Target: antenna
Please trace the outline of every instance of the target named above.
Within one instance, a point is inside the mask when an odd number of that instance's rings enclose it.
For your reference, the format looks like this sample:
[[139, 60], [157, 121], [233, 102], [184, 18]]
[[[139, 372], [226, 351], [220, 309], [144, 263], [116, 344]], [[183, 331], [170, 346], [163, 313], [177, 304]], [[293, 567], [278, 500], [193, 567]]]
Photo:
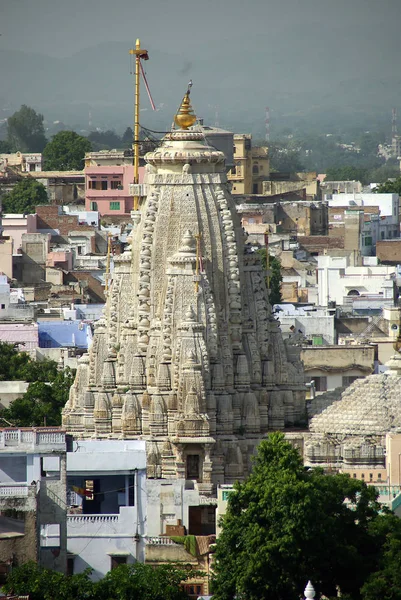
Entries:
[[394, 138], [397, 134], [397, 110], [396, 108], [392, 108], [392, 138]]
[[270, 139], [270, 109], [271, 108], [267, 107], [265, 109], [265, 140], [268, 142]]

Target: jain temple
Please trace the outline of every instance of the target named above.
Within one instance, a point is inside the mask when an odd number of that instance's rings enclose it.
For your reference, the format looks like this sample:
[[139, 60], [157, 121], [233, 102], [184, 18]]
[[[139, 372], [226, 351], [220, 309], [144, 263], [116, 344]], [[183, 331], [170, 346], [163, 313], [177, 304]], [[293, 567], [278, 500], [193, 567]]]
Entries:
[[63, 427], [77, 439], [96, 439], [145, 440], [147, 456], [147, 477], [155, 479], [193, 479], [204, 496], [214, 495], [217, 484], [230, 483], [247, 475], [255, 448], [269, 430], [285, 429], [306, 421], [304, 375], [298, 347], [283, 342], [279, 326], [271, 313], [265, 279], [258, 255], [247, 244], [227, 182], [224, 154], [207, 144], [202, 129], [196, 126], [188, 91], [175, 118], [176, 129], [166, 135], [159, 148], [145, 155], [147, 198], [132, 216], [134, 227], [124, 254], [114, 257], [115, 267], [103, 316], [96, 324], [94, 340], [89, 353], [81, 358], [69, 400], [63, 412]]

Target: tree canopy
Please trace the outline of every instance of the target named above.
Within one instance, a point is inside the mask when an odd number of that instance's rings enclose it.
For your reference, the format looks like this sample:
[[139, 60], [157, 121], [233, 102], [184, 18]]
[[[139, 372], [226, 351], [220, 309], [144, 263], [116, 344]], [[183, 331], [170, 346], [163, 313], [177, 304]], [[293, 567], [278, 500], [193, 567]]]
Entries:
[[[299, 452], [289, 444], [281, 433], [274, 433], [259, 445], [252, 472], [245, 483], [235, 485], [235, 491], [230, 494], [227, 512], [222, 522], [223, 530], [217, 541], [215, 557], [215, 574], [213, 586], [215, 600], [231, 600], [235, 597], [250, 600], [298, 600], [308, 580], [312, 581], [319, 595], [335, 597], [338, 591], [354, 600], [380, 598], [401, 598], [401, 587], [393, 597], [385, 594], [383, 576], [394, 595], [394, 586], [399, 579], [400, 556], [397, 552], [401, 542], [401, 521], [393, 515], [380, 510], [375, 489], [344, 474], [326, 475], [319, 469], [305, 470]], [[375, 590], [380, 590], [380, 594], [374, 597]]]
[[91, 151], [92, 147], [90, 140], [72, 131], [59, 131], [46, 146], [43, 152], [44, 164], [45, 170], [54, 171], [82, 170], [84, 167], [84, 159], [85, 153]]
[[46, 189], [43, 184], [31, 178], [24, 178], [16, 183], [12, 190], [8, 193], [2, 196], [2, 212], [6, 214], [9, 213], [20, 213], [27, 214], [35, 212], [35, 207], [38, 205], [48, 204], [49, 201]]
[[[281, 262], [277, 257], [269, 256], [269, 267], [270, 271], [269, 284], [270, 289], [269, 296], [269, 301], [271, 305], [281, 303], [282, 301], [281, 285], [282, 281], [281, 266]], [[267, 269], [266, 256], [266, 248], [262, 248], [258, 251], [261, 257], [262, 268]]]
[[396, 193], [400, 195], [401, 195], [401, 177], [397, 177], [394, 181], [387, 181], [382, 184], [381, 185], [376, 187], [375, 192], [378, 193]]
[[12, 344], [0, 343], [0, 380], [4, 381], [21, 380], [31, 383], [25, 394], [11, 402], [9, 407], [0, 411], [0, 417], [13, 425], [22, 427], [39, 426], [55, 426], [61, 424], [61, 411], [68, 399], [69, 391], [74, 379], [74, 372], [68, 369], [60, 371], [56, 362], [51, 360], [45, 360], [40, 362], [32, 360], [26, 352], [18, 352]]
[[7, 119], [7, 139], [14, 151], [29, 152], [41, 152], [46, 144], [45, 132], [43, 122], [43, 116], [27, 105], [22, 105], [20, 109]]
[[4, 589], [7, 593], [18, 594], [29, 594], [30, 600], [186, 600], [187, 596], [180, 584], [193, 575], [193, 571], [170, 564], [155, 567], [138, 563], [131, 565], [122, 565], [111, 571], [100, 581], [94, 582], [89, 578], [92, 570], [88, 569], [82, 573], [69, 576], [42, 568], [31, 562], [14, 569], [8, 577]]

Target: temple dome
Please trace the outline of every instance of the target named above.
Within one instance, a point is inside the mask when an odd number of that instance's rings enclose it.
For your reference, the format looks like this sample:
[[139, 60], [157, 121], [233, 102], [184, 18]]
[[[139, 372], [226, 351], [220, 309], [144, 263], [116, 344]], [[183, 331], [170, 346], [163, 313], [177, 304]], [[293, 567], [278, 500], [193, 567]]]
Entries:
[[321, 413], [313, 417], [310, 422], [310, 433], [362, 436], [373, 435], [383, 435], [391, 430], [401, 428], [401, 377], [393, 374], [382, 374], [380, 375], [371, 375], [363, 379], [357, 380], [343, 392], [340, 399], [329, 406]]

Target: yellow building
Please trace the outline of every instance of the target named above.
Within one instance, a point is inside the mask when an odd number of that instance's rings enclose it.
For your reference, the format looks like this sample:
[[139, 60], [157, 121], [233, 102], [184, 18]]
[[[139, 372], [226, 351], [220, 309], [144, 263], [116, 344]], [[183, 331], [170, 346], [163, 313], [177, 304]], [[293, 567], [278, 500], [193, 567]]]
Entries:
[[234, 137], [234, 166], [228, 173], [228, 179], [232, 184], [232, 194], [263, 194], [263, 182], [269, 179], [270, 173], [268, 147], [252, 147], [252, 136], [249, 134], [236, 134]]

